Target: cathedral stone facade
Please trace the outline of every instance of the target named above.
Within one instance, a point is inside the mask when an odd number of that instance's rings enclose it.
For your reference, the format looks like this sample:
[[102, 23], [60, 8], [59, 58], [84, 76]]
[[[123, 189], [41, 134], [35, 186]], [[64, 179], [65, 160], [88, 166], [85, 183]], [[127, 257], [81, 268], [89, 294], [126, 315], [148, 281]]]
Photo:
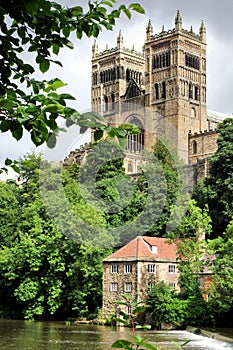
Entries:
[[[215, 130], [218, 123], [228, 116], [220, 113], [207, 110], [206, 97], [207, 86], [206, 57], [206, 29], [202, 20], [198, 34], [194, 32], [192, 26], [187, 30], [183, 28], [181, 16], [179, 10], [175, 18], [174, 28], [166, 31], [163, 25], [161, 33], [153, 34], [153, 28], [150, 20], [145, 30], [145, 43], [140, 53], [132, 49], [125, 48], [123, 34], [119, 33], [116, 47], [99, 52], [96, 40], [92, 48], [92, 84], [91, 91], [92, 111], [98, 112], [103, 115], [107, 124], [116, 127], [124, 123], [132, 123], [138, 126], [140, 133], [136, 135], [128, 135], [125, 162], [126, 172], [131, 175], [139, 173], [143, 162], [140, 152], [144, 149], [151, 151], [158, 137], [159, 137], [177, 152], [193, 175], [194, 183], [208, 174], [209, 158], [217, 151], [217, 139], [218, 135]], [[67, 166], [73, 162], [80, 164], [84, 162], [90, 147], [88, 145], [74, 151], [66, 158], [63, 164]]]
[[214, 130], [219, 119], [215, 116], [208, 117], [206, 101], [206, 29], [202, 21], [198, 34], [194, 33], [192, 27], [188, 31], [182, 27], [182, 18], [178, 10], [175, 20], [175, 28], [165, 31], [164, 26], [159, 34], [153, 34], [153, 28], [150, 20], [147, 26], [145, 35], [146, 40], [141, 53], [136, 52], [134, 48], [130, 49], [125, 48], [121, 31], [117, 38], [117, 47], [110, 49], [107, 46], [105, 51], [99, 53], [96, 41], [92, 48], [92, 110], [100, 113], [104, 116], [107, 123], [112, 126], [118, 126], [123, 123], [132, 123], [137, 125], [141, 132], [137, 135], [128, 135], [127, 154], [125, 161], [126, 171], [130, 173], [137, 173], [140, 169], [140, 150], [145, 149], [151, 151], [157, 137], [162, 135], [169, 140], [185, 164], [194, 164], [201, 163], [205, 174], [207, 171], [208, 159], [216, 150], [216, 134]]

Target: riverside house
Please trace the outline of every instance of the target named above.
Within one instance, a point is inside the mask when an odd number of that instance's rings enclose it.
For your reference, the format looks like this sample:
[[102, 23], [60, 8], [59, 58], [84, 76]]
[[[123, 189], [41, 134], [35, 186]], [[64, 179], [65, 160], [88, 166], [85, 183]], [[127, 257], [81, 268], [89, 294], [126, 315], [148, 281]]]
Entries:
[[169, 285], [171, 289], [179, 290], [178, 280], [179, 274], [177, 263], [176, 244], [171, 242], [166, 238], [139, 236], [103, 260], [104, 271], [103, 274], [103, 313], [107, 315], [111, 314], [114, 308], [116, 300], [122, 300], [122, 296], [126, 294], [131, 295], [134, 300], [139, 301], [144, 299], [148, 292], [156, 282], [163, 281]]

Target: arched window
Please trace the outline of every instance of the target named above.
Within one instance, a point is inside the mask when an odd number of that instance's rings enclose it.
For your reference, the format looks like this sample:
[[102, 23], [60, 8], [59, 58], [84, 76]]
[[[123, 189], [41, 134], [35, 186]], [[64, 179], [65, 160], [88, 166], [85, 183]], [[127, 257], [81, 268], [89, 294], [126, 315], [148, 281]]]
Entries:
[[135, 153], [139, 152], [144, 149], [144, 129], [142, 124], [138, 117], [134, 116], [129, 120], [130, 123], [135, 125], [139, 128], [140, 132], [137, 134], [128, 134], [127, 137], [127, 151], [130, 152]]
[[162, 82], [162, 91], [161, 96], [162, 98], [166, 98], [166, 83], [164, 82]]
[[152, 70], [156, 69], [155, 55], [154, 57], [153, 55], [152, 62]]
[[103, 79], [103, 72], [100, 72], [100, 82], [103, 83], [104, 82]]
[[112, 107], [111, 105], [112, 108], [110, 109], [114, 110], [115, 100], [115, 96], [113, 93], [111, 96]]
[[104, 99], [105, 108], [104, 109], [106, 113], [108, 110], [108, 106], [109, 108], [108, 103], [108, 98], [105, 94]]
[[191, 98], [192, 100], [193, 96], [193, 87], [191, 83], [189, 85], [189, 98]]
[[126, 82], [129, 82], [130, 78], [130, 72], [128, 68], [126, 71]]
[[199, 90], [198, 86], [195, 86], [195, 100], [199, 100]]
[[125, 77], [125, 71], [123, 66], [121, 66], [121, 79], [124, 79]]
[[159, 85], [156, 83], [154, 87], [155, 91], [155, 98], [158, 99], [159, 99]]
[[194, 139], [192, 146], [192, 152], [193, 154], [197, 154], [197, 143]]
[[120, 79], [120, 69], [118, 65], [117, 70], [117, 79]]
[[191, 118], [194, 119], [196, 118], [196, 112], [195, 108], [192, 108], [191, 111]]

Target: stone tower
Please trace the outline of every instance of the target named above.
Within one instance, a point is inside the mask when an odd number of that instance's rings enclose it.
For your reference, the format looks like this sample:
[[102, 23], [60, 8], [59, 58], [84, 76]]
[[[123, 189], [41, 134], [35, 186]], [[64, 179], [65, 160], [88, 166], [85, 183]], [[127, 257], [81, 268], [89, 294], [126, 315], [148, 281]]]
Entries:
[[153, 34], [153, 28], [150, 20], [146, 29], [146, 40], [141, 54], [133, 49], [125, 49], [121, 32], [117, 38], [117, 48], [107, 49], [99, 54], [96, 42], [94, 43], [92, 51], [92, 109], [104, 115], [106, 122], [114, 126], [129, 122], [136, 124], [140, 129], [140, 135], [128, 135], [126, 170], [130, 172], [138, 172], [138, 155], [143, 148], [150, 150], [155, 143], [156, 137], [162, 133], [166, 135], [177, 150], [180, 157], [188, 164], [188, 134], [207, 130], [206, 87], [206, 30], [202, 21], [198, 35], [194, 33], [192, 27], [188, 31], [182, 28], [182, 18], [178, 10], [175, 20], [175, 28], [165, 31], [164, 26], [159, 34]]
[[[147, 36], [145, 44], [145, 85], [146, 105], [152, 108], [158, 115], [162, 115], [167, 123], [165, 125], [171, 124], [175, 129], [177, 133], [177, 140], [174, 140], [179, 154], [187, 163], [188, 159], [188, 132], [198, 132], [207, 128], [206, 87], [206, 32], [203, 21], [200, 28], [199, 34], [194, 34], [192, 26], [189, 31], [182, 28], [182, 20], [179, 10], [175, 19], [175, 28], [171, 30], [165, 31], [163, 26], [161, 33], [153, 36], [153, 30], [150, 21], [147, 28]], [[155, 125], [155, 129], [161, 126]], [[169, 139], [173, 136], [168, 134], [168, 135]], [[168, 131], [164, 130], [165, 134]]]

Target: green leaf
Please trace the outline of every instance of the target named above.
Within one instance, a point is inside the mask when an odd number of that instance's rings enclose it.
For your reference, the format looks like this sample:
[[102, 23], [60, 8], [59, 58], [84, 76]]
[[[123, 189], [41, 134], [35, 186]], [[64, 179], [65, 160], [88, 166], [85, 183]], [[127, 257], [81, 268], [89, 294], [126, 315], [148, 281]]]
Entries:
[[62, 31], [63, 35], [67, 38], [69, 37], [70, 33], [70, 27], [69, 26], [65, 26]]
[[19, 28], [18, 28], [17, 32], [20, 38], [23, 39], [25, 38], [25, 29], [21, 27]]
[[7, 157], [4, 163], [7, 167], [8, 166], [12, 164], [12, 160], [8, 158]]
[[116, 129], [117, 135], [118, 137], [122, 137], [122, 138], [126, 137], [126, 131], [122, 129], [118, 128]]
[[95, 130], [94, 135], [94, 141], [96, 142], [102, 139], [103, 137], [103, 131], [101, 130]]
[[104, 5], [108, 5], [106, 6], [112, 7], [113, 5], [113, 3], [112, 2], [103, 0], [102, 2], [101, 0], [101, 6], [103, 4]]
[[63, 106], [59, 104], [50, 104], [46, 106], [42, 109], [42, 112], [58, 113], [59, 113], [63, 114], [64, 112], [64, 106]]
[[131, 325], [130, 323], [125, 320], [121, 318], [115, 318], [114, 320], [117, 322], [121, 323], [128, 327], [132, 326]]
[[85, 112], [87, 113], [83, 113], [82, 116], [82, 117], [86, 119], [90, 119], [94, 121], [94, 120], [98, 120], [104, 122], [104, 117], [98, 113], [96, 112]]
[[131, 342], [127, 340], [121, 339], [116, 341], [112, 344], [112, 348], [117, 348], [130, 349], [130, 347], [132, 343], [133, 342]]
[[51, 135], [50, 133], [50, 136], [46, 143], [49, 148], [54, 148], [56, 144], [56, 136], [53, 132]]
[[76, 98], [71, 95], [66, 93], [67, 94], [61, 94], [60, 97], [62, 99], [76, 100]]
[[3, 132], [7, 132], [11, 127], [11, 121], [9, 120], [3, 120], [0, 124], [0, 130]]
[[17, 141], [21, 139], [23, 134], [23, 128], [19, 123], [18, 126], [13, 132], [12, 130], [12, 135]]
[[127, 144], [127, 139], [124, 137], [118, 137], [118, 141], [120, 145], [122, 148], [126, 148]]
[[153, 350], [160, 350], [158, 348], [151, 344], [144, 342], [143, 341], [140, 345], [146, 348], [146, 349]]
[[129, 5], [129, 8], [141, 14], [145, 14], [145, 9], [138, 3], [133, 3]]
[[67, 47], [71, 49], [75, 48], [74, 47], [73, 43], [70, 41], [69, 40], [66, 44]]
[[44, 59], [41, 63], [40, 61], [39, 67], [41, 72], [44, 73], [47, 71], [48, 71], [48, 70], [50, 66], [50, 61], [46, 59]]
[[135, 314], [145, 312], [146, 308], [145, 306], [137, 306], [133, 311]]
[[49, 84], [47, 86], [44, 90], [46, 92], [48, 92], [56, 90], [59, 88], [66, 86], [67, 84], [58, 79], [55, 80]]
[[0, 109], [5, 109], [9, 111], [12, 111], [14, 106], [14, 102], [8, 99], [1, 99], [0, 102]]
[[126, 305], [127, 307], [127, 303], [122, 301], [116, 301], [115, 304], [120, 305]]
[[20, 173], [20, 169], [19, 166], [18, 166], [15, 164], [14, 163], [11, 167], [16, 173]]
[[151, 329], [151, 325], [146, 325], [140, 326], [142, 325], [136, 325], [135, 328], [138, 329], [149, 329], [147, 330]]
[[123, 9], [124, 12], [129, 19], [131, 19], [131, 15], [132, 17], [130, 10], [128, 9]]
[[53, 44], [52, 49], [54, 54], [58, 55], [60, 48], [58, 44]]
[[116, 128], [111, 128], [111, 130], [107, 132], [107, 133], [110, 138], [115, 138], [113, 137], [117, 136], [117, 132]]
[[78, 16], [82, 14], [83, 14], [83, 8], [80, 6], [76, 6], [72, 8], [71, 7], [71, 11], [74, 16]]

